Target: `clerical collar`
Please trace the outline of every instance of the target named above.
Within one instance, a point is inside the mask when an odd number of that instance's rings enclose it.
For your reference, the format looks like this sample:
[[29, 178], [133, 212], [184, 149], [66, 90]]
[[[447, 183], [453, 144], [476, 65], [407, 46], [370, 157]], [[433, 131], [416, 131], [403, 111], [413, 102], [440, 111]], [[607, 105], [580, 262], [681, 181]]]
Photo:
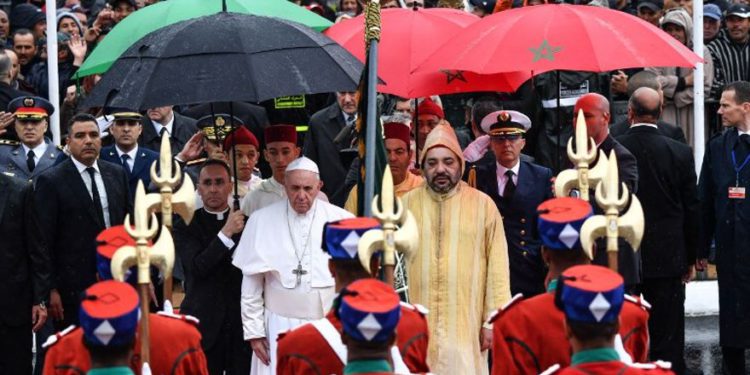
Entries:
[[204, 210], [208, 213], [216, 216], [217, 220], [223, 220], [225, 216], [225, 214], [229, 211], [229, 207], [220, 212], [213, 212], [204, 207]]
[[658, 129], [657, 125], [656, 124], [646, 123], [634, 123], [636, 124], [632, 124], [631, 127], [632, 128], [643, 126], [650, 127], [657, 129]]

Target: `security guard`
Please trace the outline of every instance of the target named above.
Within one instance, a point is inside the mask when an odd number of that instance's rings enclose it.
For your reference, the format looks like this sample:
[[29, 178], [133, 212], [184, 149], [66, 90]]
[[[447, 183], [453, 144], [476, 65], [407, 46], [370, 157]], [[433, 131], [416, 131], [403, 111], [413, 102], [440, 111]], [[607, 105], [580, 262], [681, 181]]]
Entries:
[[[623, 278], [615, 272], [604, 267], [593, 265], [580, 265], [567, 269], [559, 279], [555, 302], [556, 306], [565, 313], [565, 330], [573, 349], [573, 354], [570, 367], [558, 372], [563, 375], [633, 374], [674, 374], [668, 369], [672, 366], [667, 362], [658, 361], [654, 363], [638, 364], [629, 364], [622, 362], [615, 348], [615, 339], [620, 323], [620, 313], [624, 303], [626, 303]], [[549, 370], [546, 374], [555, 373]]]
[[[549, 266], [547, 292], [529, 299], [523, 299], [523, 295], [517, 295], [489, 320], [493, 323], [492, 374], [538, 374], [553, 365], [567, 366], [570, 362], [571, 347], [567, 340], [564, 328], [564, 314], [555, 307], [555, 294], [558, 284], [557, 278], [568, 268], [591, 262], [580, 246], [580, 229], [587, 218], [593, 214], [588, 202], [575, 198], [565, 197], [548, 200], [537, 208], [540, 213], [538, 227], [542, 242], [542, 258]], [[646, 302], [626, 295], [626, 302], [622, 309], [618, 341], [622, 358], [638, 361], [646, 361], [648, 353], [648, 306]]]
[[496, 163], [477, 167], [477, 188], [491, 197], [503, 217], [503, 223], [508, 244], [511, 290], [512, 295], [521, 293], [528, 298], [544, 292], [544, 279], [546, 272], [541, 256], [541, 243], [535, 227], [537, 220], [537, 206], [552, 196], [551, 183], [552, 173], [550, 169], [520, 159], [521, 152], [525, 145], [525, 135], [532, 125], [530, 119], [522, 113], [515, 111], [497, 111], [489, 114], [482, 119], [480, 126], [490, 137], [489, 146], [495, 155]]
[[45, 133], [48, 129], [48, 118], [54, 111], [52, 104], [43, 98], [31, 96], [23, 96], [12, 100], [8, 105], [7, 111], [13, 113], [15, 117], [14, 125], [19, 141], [0, 140], [0, 172], [9, 176], [25, 180], [34, 180], [39, 174], [55, 165], [55, 161], [62, 152], [62, 147], [53, 145], [51, 141], [45, 137]]
[[[299, 327], [279, 338], [277, 375], [290, 375], [303, 373], [342, 374], [347, 361], [344, 355], [345, 347], [341, 339], [342, 325], [334, 309], [321, 320]], [[330, 255], [329, 266], [336, 282], [337, 291], [356, 281], [371, 278], [359, 261], [357, 246], [358, 240], [366, 231], [381, 227], [377, 220], [370, 218], [352, 218], [327, 223], [323, 231], [323, 250]], [[397, 328], [396, 342], [393, 348], [392, 354], [395, 370], [401, 373], [423, 373], [429, 370], [426, 360], [428, 344], [428, 329], [425, 315], [427, 311], [423, 306], [401, 303], [401, 318]], [[373, 262], [377, 262], [377, 257], [373, 257]], [[372, 269], [378, 268], [374, 264]]]

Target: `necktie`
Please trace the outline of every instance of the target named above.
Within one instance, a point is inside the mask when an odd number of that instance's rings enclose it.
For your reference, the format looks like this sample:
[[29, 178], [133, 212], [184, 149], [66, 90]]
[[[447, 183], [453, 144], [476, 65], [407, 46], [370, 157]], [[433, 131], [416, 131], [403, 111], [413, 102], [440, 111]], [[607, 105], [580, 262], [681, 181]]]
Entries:
[[160, 137], [163, 137], [165, 132], [166, 134], [168, 131], [166, 127], [164, 126], [163, 126], [160, 131]]
[[125, 168], [127, 172], [132, 172], [128, 163], [128, 161], [130, 157], [128, 154], [122, 154], [121, 157], [123, 167]]
[[35, 168], [35, 163], [34, 159], [35, 155], [33, 151], [34, 150], [29, 150], [28, 154], [27, 155], [27, 159], [26, 161], [28, 169], [31, 172], [33, 172]]
[[102, 205], [95, 178], [95, 174], [96, 170], [92, 167], [88, 167], [86, 170], [90, 177], [91, 183], [91, 187], [92, 199], [97, 216], [102, 226], [105, 227], [105, 223], [104, 218]]
[[514, 172], [512, 170], [508, 170], [505, 174], [507, 177], [507, 182], [506, 182], [503, 194], [503, 198], [508, 200], [512, 198], [516, 189], [516, 185], [513, 181]]
[[346, 120], [347, 125], [352, 125], [356, 120], [355, 116], [353, 115], [347, 115]]
[[736, 162], [739, 166], [742, 164], [750, 151], [750, 135], [746, 134], [741, 134], [739, 139], [734, 149], [736, 154]]

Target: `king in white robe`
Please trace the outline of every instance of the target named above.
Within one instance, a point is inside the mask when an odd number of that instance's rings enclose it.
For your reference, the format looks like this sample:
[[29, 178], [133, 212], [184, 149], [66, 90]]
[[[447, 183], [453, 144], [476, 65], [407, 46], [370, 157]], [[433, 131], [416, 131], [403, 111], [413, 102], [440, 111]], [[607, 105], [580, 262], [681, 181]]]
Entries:
[[328, 255], [321, 250], [323, 227], [326, 222], [352, 217], [350, 213], [340, 208], [317, 199], [307, 213], [301, 215], [294, 211], [288, 200], [284, 199], [255, 212], [247, 222], [233, 259], [233, 264], [242, 270], [243, 275], [241, 305], [244, 339], [248, 340], [266, 337], [269, 345], [270, 366], [266, 366], [253, 354], [251, 374], [264, 375], [275, 374], [277, 338], [279, 334], [305, 323], [322, 318], [330, 308], [335, 294], [333, 278], [328, 269]]

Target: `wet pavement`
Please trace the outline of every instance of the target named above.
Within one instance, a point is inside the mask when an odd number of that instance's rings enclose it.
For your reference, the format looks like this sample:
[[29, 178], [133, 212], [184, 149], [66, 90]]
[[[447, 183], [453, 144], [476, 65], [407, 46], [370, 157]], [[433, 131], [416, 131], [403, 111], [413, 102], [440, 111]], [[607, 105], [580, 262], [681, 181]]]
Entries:
[[[719, 344], [719, 327], [718, 316], [712, 315], [713, 316], [686, 317], [685, 329], [686, 331], [686, 346], [685, 350], [686, 364], [688, 370], [687, 374], [692, 375], [706, 375], [721, 374], [721, 352]], [[750, 364], [750, 351], [746, 351], [746, 364]], [[745, 373], [750, 375], [750, 367], [748, 367]]]

